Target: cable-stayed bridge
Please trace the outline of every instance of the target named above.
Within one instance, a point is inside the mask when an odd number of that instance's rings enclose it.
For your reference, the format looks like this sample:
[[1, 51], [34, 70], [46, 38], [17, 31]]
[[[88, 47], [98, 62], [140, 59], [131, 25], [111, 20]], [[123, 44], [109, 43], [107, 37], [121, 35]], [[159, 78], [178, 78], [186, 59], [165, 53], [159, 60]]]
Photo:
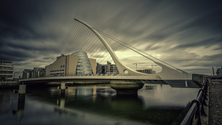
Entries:
[[[47, 77], [24, 79], [20, 80], [20, 82], [24, 82], [28, 83], [35, 82], [44, 82], [63, 81], [63, 82], [67, 81], [84, 80], [82, 81], [89, 80], [108, 80], [112, 83], [116, 83], [125, 81], [125, 83], [132, 83], [130, 82], [138, 83], [153, 82], [159, 84], [155, 81], [162, 81], [160, 83], [165, 83], [170, 85], [173, 87], [196, 87], [200, 86], [193, 81], [202, 82], [203, 76], [199, 75], [191, 74], [177, 68], [136, 48], [113, 37], [97, 29], [78, 19], [74, 18], [75, 24], [72, 28], [67, 35], [67, 37], [63, 40], [58, 49], [59, 53], [69, 53], [73, 51], [73, 50], [78, 51], [87, 51], [90, 57], [94, 58], [96, 57], [100, 58], [96, 61], [102, 63], [110, 59], [111, 59], [111, 62], [115, 63], [119, 73], [116, 75], [103, 75], [99, 74], [95, 75], [71, 76]], [[120, 45], [115, 46], [120, 49], [125, 48], [129, 49], [143, 57], [148, 61], [151, 61], [162, 68], [162, 71], [156, 74], [149, 74], [138, 72], [130, 68], [123, 64], [114, 52], [110, 45], [107, 41], [114, 41]], [[104, 38], [105, 36], [108, 40]]]

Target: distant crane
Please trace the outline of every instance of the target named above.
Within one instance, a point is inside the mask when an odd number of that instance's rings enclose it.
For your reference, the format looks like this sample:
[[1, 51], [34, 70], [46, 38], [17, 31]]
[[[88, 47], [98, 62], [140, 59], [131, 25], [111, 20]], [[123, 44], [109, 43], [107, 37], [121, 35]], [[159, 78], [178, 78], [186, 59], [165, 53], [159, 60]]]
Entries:
[[214, 67], [212, 67], [212, 71], [213, 77], [215, 73], [214, 72]]
[[[137, 69], [137, 65], [140, 64], [147, 64], [145, 62], [139, 63], [135, 62], [135, 63], [132, 64], [135, 65], [136, 65], [136, 71]], [[153, 65], [149, 65], [147, 66], [152, 66], [152, 68], [153, 70], [153, 66], [158, 66], [156, 65], [155, 65], [151, 64]]]

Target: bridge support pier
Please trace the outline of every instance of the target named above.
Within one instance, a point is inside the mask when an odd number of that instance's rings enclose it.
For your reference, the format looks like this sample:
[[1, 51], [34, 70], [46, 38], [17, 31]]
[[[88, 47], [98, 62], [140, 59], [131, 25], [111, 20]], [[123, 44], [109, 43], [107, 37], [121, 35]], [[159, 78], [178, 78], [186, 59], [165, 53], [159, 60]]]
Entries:
[[138, 81], [139, 82], [135, 81], [125, 81], [111, 80], [110, 83], [111, 88], [115, 89], [117, 91], [117, 95], [137, 95], [137, 91], [143, 87], [145, 85], [143, 84], [142, 83]]
[[65, 85], [65, 83], [61, 83], [61, 86], [59, 87], [61, 90], [61, 96], [65, 96], [66, 83]]

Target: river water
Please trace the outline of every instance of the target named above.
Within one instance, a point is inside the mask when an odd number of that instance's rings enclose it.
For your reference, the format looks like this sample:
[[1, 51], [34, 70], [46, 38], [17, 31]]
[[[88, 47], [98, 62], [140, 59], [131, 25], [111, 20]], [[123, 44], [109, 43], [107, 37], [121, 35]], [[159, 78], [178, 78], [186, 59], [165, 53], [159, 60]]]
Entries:
[[138, 95], [134, 96], [122, 96], [116, 95], [116, 91], [110, 88], [109, 84], [102, 84], [98, 85], [74, 86], [69, 86], [65, 93], [65, 96], [61, 96], [57, 87], [37, 88], [28, 88], [24, 98], [21, 100], [18, 94], [13, 94], [11, 90], [0, 90], [0, 124], [3, 125], [160, 125], [175, 125], [181, 122], [188, 108], [191, 101], [196, 98], [199, 89], [195, 88], [173, 88], [168, 85], [152, 84], [145, 84], [143, 88], [138, 91]]

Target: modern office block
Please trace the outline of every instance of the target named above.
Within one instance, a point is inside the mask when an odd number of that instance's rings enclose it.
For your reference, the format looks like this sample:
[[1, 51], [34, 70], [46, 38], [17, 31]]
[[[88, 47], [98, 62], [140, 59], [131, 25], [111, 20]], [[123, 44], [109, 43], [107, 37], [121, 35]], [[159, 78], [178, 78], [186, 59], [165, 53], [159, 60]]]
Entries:
[[0, 76], [2, 79], [9, 80], [13, 80], [14, 76], [14, 66], [13, 66], [11, 61], [0, 61]]
[[44, 77], [45, 75], [45, 68], [38, 67], [34, 67], [34, 68], [32, 72], [32, 77], [35, 78], [40, 77]]
[[218, 66], [216, 73], [218, 77], [222, 77], [222, 66], [220, 66], [219, 68]]
[[111, 64], [108, 60], [107, 63], [108, 64], [101, 64], [97, 63], [97, 68], [96, 66], [97, 74], [114, 74], [115, 75], [119, 73], [117, 68], [115, 64]]
[[32, 69], [24, 69], [22, 77], [24, 79], [32, 78]]
[[45, 68], [37, 67], [32, 68], [34, 69], [24, 69], [22, 77], [24, 79], [32, 78], [43, 77], [45, 76]]
[[149, 74], [153, 74], [153, 70], [151, 69], [143, 69], [141, 70], [136, 70], [136, 71]]

